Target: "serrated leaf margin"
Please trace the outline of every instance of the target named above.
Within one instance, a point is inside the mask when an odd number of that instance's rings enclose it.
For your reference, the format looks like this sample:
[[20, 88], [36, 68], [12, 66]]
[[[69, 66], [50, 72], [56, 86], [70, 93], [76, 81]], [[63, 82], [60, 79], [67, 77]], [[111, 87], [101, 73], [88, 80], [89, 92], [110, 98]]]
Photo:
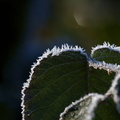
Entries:
[[71, 102], [73, 103], [69, 105], [69, 106], [65, 108], [64, 113], [63, 111], [60, 115], [60, 119], [58, 120], [65, 120], [63, 118], [64, 114], [66, 114], [69, 110], [71, 108], [77, 104], [82, 102], [84, 100], [90, 97], [92, 97], [92, 102], [89, 108], [89, 110], [85, 120], [92, 120], [94, 117], [94, 111], [96, 108], [99, 102], [100, 102], [104, 101], [107, 97], [107, 96], [96, 93], [91, 93], [87, 95], [86, 95], [82, 98], [81, 98], [78, 100], [74, 102]]
[[92, 47], [91, 54], [91, 58], [92, 56], [96, 50], [106, 48], [112, 50], [113, 50], [120, 53], [120, 47], [118, 47], [114, 44], [110, 45], [110, 43], [108, 42], [104, 42], [103, 45], [98, 45], [94, 47]]
[[32, 76], [34, 72], [34, 68], [39, 65], [40, 65], [40, 63], [43, 59], [48, 57], [49, 55], [54, 56], [59, 56], [62, 52], [69, 51], [79, 51], [81, 55], [82, 54], [86, 56], [86, 58], [88, 58], [87, 54], [86, 54], [84, 49], [79, 46], [75, 45], [77, 46], [74, 46], [74, 47], [67, 44], [65, 44], [61, 46], [61, 48], [54, 46], [53, 49], [49, 50], [51, 49], [47, 49], [42, 56], [38, 57], [39, 58], [35, 61], [38, 61], [31, 66], [30, 76], [29, 74], [29, 79], [27, 79], [27, 80], [23, 85], [21, 93], [22, 93], [22, 98], [21, 96], [22, 103], [21, 101], [22, 113], [21, 111], [22, 115], [22, 120], [25, 120], [25, 113], [24, 115], [25, 109], [25, 104], [23, 103], [25, 103], [24, 99], [25, 97], [25, 93], [24, 92], [26, 88], [28, 88], [30, 83], [32, 79]]
[[107, 63], [105, 61], [99, 62], [101, 61], [97, 61], [93, 59], [90, 59], [89, 62], [89, 67], [93, 67], [95, 69], [99, 68], [101, 71], [101, 69], [105, 70], [109, 73], [110, 72], [117, 72], [115, 73], [120, 72], [120, 65]]
[[120, 113], [120, 97], [117, 95], [118, 91], [116, 89], [117, 83], [118, 85], [118, 80], [120, 80], [120, 71], [119, 74], [118, 72], [112, 82], [112, 84], [110, 88], [107, 92], [106, 94], [107, 96], [112, 95], [113, 97], [113, 99], [116, 104], [118, 112]]

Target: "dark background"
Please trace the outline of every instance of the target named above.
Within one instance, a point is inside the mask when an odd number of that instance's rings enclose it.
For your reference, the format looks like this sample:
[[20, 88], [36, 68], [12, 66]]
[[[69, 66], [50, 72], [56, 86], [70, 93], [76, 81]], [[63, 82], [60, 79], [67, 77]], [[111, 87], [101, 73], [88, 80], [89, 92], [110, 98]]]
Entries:
[[96, 0], [91, 1], [89, 0], [84, 1], [82, 0], [0, 0], [0, 16], [1, 42], [0, 46], [1, 50], [1, 64], [0, 87], [0, 120], [21, 120], [21, 106], [20, 108], [21, 100], [21, 89], [23, 84], [29, 77], [29, 73], [31, 65], [35, 62], [37, 57], [42, 55], [42, 54], [47, 48], [51, 48], [55, 45], [60, 46], [65, 43], [72, 45], [77, 45], [84, 47], [89, 54], [92, 46], [99, 44], [102, 44], [104, 41], [109, 42], [112, 44], [120, 45], [120, 2], [116, 0]]

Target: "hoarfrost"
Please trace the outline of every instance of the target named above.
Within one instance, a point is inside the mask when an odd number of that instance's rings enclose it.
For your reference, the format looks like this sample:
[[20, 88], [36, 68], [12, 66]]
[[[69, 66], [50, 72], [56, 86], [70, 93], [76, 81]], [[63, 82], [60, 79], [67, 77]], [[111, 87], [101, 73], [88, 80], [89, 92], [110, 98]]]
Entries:
[[36, 63], [33, 63], [32, 68], [31, 66], [31, 71], [29, 76], [29, 80], [28, 78], [27, 80], [23, 85], [21, 93], [22, 93], [22, 99], [21, 97], [22, 103], [21, 104], [22, 110], [21, 114], [22, 112], [22, 120], [25, 120], [25, 113], [24, 115], [25, 110], [25, 106], [24, 102], [25, 94], [24, 92], [26, 88], [28, 88], [33, 74], [34, 72], [34, 68], [40, 64], [40, 63], [43, 59], [48, 57], [48, 55], [54, 56], [58, 56], [59, 55], [63, 52], [68, 51], [79, 51], [79, 52], [87, 57], [87, 54], [83, 52], [86, 50], [82, 50], [84, 49], [76, 45], [75, 47], [71, 46], [67, 45], [69, 44], [63, 44], [61, 48], [54, 46], [54, 48], [52, 50], [48, 49], [44, 53], [42, 56], [38, 57], [38, 58]]
[[112, 94], [110, 95], [113, 95], [113, 98], [115, 102], [117, 105], [118, 112], [120, 113], [120, 73], [118, 73], [112, 83], [111, 87], [110, 88], [106, 94], [108, 95]]
[[90, 67], [94, 67], [95, 69], [99, 68], [100, 69], [106, 70], [108, 73], [113, 72], [120, 72], [120, 65], [114, 64], [110, 64], [103, 62], [105, 61], [101, 62], [94, 60], [89, 60], [89, 65]]
[[67, 107], [65, 108], [64, 112], [60, 114], [60, 119], [58, 120], [81, 120], [79, 119], [86, 120], [92, 120], [92, 119], [94, 116], [94, 111], [98, 104], [100, 102], [105, 100], [105, 96], [95, 93], [92, 93], [85, 96], [85, 97], [78, 100], [74, 102]]
[[93, 55], [96, 50], [104, 48], [108, 48], [108, 49], [116, 51], [120, 53], [120, 47], [117, 47], [117, 46], [113, 44], [114, 45], [110, 45], [110, 43], [108, 42], [104, 42], [103, 45], [97, 45], [96, 47], [92, 47], [91, 53], [91, 57]]

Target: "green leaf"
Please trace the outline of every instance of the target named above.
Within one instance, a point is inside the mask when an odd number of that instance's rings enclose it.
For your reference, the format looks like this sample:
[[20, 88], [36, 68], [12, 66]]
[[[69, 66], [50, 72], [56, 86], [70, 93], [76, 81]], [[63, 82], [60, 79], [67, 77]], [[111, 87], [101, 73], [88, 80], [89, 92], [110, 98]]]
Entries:
[[47, 56], [45, 58], [43, 57], [38, 60], [37, 65], [31, 70], [33, 71], [28, 82], [24, 86], [22, 93], [23, 93], [22, 103], [23, 111], [23, 119], [28, 120], [55, 120], [59, 119], [59, 116], [66, 106], [68, 105], [73, 101], [77, 99], [81, 96], [82, 96], [88, 92], [87, 88], [88, 66], [88, 62], [86, 54], [85, 55], [81, 49], [82, 48], [77, 48], [67, 49], [67, 47], [63, 47], [62, 52], [58, 52], [61, 50], [55, 48], [48, 55], [44, 54], [43, 56]]
[[[24, 85], [23, 87], [22, 94], [22, 113], [23, 119], [21, 120], [58, 120], [60, 115], [63, 111], [66, 106], [67, 106], [73, 101], [77, 100], [83, 96], [91, 92], [103, 94], [110, 88], [113, 77], [114, 79], [115, 71], [108, 75], [107, 68], [112, 69], [104, 63], [104, 65], [102, 68], [101, 65], [103, 63], [96, 63], [88, 58], [87, 56], [82, 49], [82, 48], [75, 46], [77, 47], [72, 47], [67, 45], [63, 45], [61, 49], [59, 48], [54, 47], [51, 51], [47, 49], [47, 52], [43, 54], [43, 56], [38, 59], [36, 64], [31, 68], [31, 72], [30, 77]], [[114, 110], [114, 106], [110, 106], [113, 108]], [[107, 112], [107, 109], [103, 111]], [[94, 69], [94, 68], [98, 68], [99, 69]]]
[[117, 110], [116, 107], [115, 103], [112, 101], [114, 100], [108, 99], [106, 101], [102, 102], [98, 105], [96, 110], [95, 111], [95, 118], [92, 120], [119, 120], [120, 119], [120, 115]]
[[105, 61], [107, 63], [115, 64], [120, 65], [120, 47], [116, 47], [115, 45], [111, 45], [108, 43], [104, 43], [103, 45], [99, 45], [94, 48], [93, 49], [91, 53], [91, 57], [98, 61]]
[[113, 96], [114, 102], [116, 103], [119, 114], [120, 112], [120, 73], [118, 73], [115, 77], [112, 83], [111, 87], [108, 91], [107, 94], [112, 94]]
[[63, 113], [61, 113], [60, 117], [61, 116], [60, 120], [92, 120], [92, 119], [94, 116], [94, 111], [99, 103], [103, 101], [105, 97], [102, 95], [97, 94], [93, 93], [95, 94], [90, 94], [86, 96], [85, 97], [80, 99], [81, 100], [78, 100], [70, 105], [66, 108], [65, 109]]
[[89, 92], [91, 93], [92, 92], [96, 92], [100, 94], [105, 94], [107, 92], [111, 85], [111, 83], [114, 78], [115, 73], [113, 71], [112, 73], [108, 75], [108, 72], [107, 71], [98, 69], [90, 68], [89, 84]]

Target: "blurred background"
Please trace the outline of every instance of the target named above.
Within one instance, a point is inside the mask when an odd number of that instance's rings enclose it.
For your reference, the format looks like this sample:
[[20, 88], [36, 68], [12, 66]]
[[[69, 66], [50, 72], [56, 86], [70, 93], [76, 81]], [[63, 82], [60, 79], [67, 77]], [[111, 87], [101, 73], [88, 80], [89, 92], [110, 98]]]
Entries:
[[1, 68], [0, 83], [0, 120], [21, 120], [21, 106], [20, 108], [21, 100], [21, 90], [23, 83], [29, 78], [29, 74], [31, 65], [35, 62], [37, 57], [42, 55], [42, 54], [47, 48], [51, 49], [54, 45], [59, 46], [65, 43], [72, 45], [77, 45], [81, 46], [85, 49], [87, 53], [90, 53], [91, 47], [96, 45], [101, 44], [105, 41], [118, 46], [120, 45], [120, 6], [119, 8], [120, 2], [117, 0], [0, 0], [0, 16], [1, 20], [0, 24], [1, 34], [1, 64], [2, 70]]

